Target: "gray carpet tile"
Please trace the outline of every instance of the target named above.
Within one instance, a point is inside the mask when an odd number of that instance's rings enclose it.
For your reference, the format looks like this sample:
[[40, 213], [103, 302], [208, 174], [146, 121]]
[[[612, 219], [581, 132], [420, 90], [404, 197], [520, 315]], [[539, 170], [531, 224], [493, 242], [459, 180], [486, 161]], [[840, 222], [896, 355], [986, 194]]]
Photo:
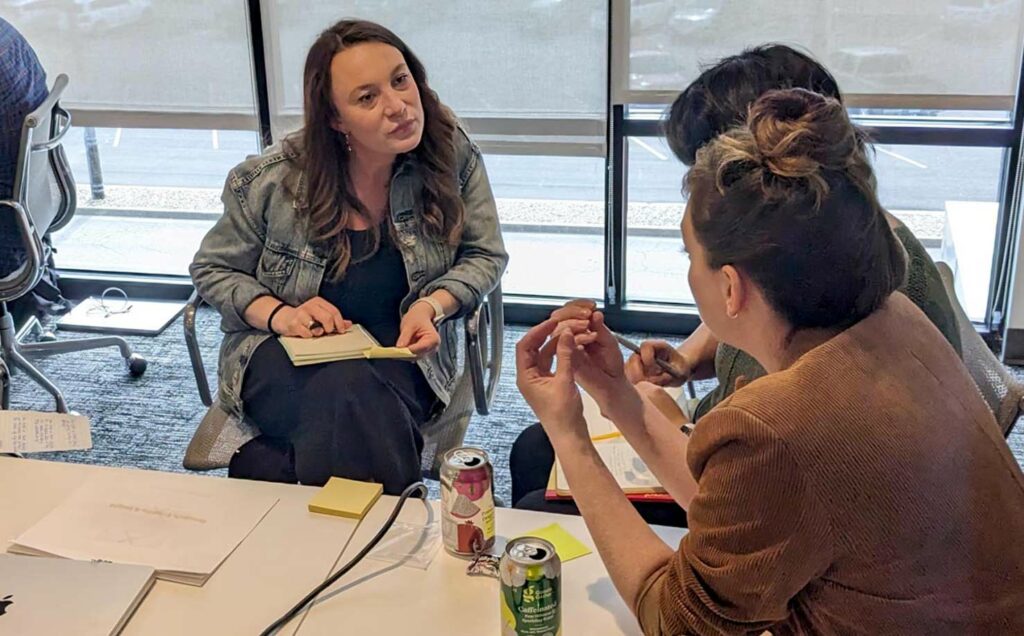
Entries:
[[[180, 318], [158, 337], [127, 337], [134, 348], [148, 359], [149, 367], [144, 377], [131, 379], [115, 347], [38, 359], [38, 366], [62, 388], [70, 407], [92, 419], [93, 447], [90, 451], [38, 454], [39, 458], [66, 461], [184, 472], [181, 461], [192, 434], [205, 411], [197, 392], [182, 333], [182, 324]], [[506, 328], [503, 370], [491, 413], [487, 416], [474, 415], [465, 442], [486, 449], [495, 463], [495, 494], [506, 502], [510, 500], [509, 451], [519, 432], [536, 420], [515, 387], [514, 344], [525, 331], [524, 327], [510, 326]], [[215, 384], [217, 351], [220, 340], [217, 313], [204, 306], [197, 316], [197, 328], [208, 376]], [[12, 382], [12, 409], [53, 409], [52, 400], [23, 374], [17, 374]], [[1018, 426], [1009, 441], [1019, 461], [1024, 465], [1024, 426]], [[90, 337], [86, 334], [56, 332], [60, 339]], [[697, 388], [701, 394], [712, 388], [712, 382], [700, 382]], [[1014, 368], [1012, 372], [1024, 380], [1024, 368]], [[631, 338], [642, 339], [649, 334], [629, 334]], [[206, 474], [223, 476], [226, 470]]]

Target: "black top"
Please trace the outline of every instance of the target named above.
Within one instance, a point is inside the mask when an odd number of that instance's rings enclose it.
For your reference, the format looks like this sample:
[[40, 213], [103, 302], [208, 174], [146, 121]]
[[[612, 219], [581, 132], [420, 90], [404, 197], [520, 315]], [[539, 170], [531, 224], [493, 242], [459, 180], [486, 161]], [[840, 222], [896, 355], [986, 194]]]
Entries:
[[[389, 236], [387, 224], [380, 225], [381, 236], [379, 250], [367, 259], [350, 265], [341, 281], [332, 281], [325, 278], [320, 287], [320, 296], [337, 307], [345, 319], [361, 325], [371, 333], [382, 346], [393, 346], [398, 339], [400, 322], [400, 304], [409, 291], [405, 266], [400, 252]], [[365, 256], [372, 248], [372, 238], [370, 230], [347, 230], [351, 242], [353, 262]]]

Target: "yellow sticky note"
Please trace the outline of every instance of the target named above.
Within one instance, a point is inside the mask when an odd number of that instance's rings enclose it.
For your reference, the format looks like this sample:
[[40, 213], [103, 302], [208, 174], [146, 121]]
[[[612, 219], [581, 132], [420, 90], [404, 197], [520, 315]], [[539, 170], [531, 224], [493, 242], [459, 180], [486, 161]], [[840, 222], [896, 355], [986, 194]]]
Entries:
[[416, 355], [410, 351], [407, 347], [372, 347], [364, 352], [364, 356], [369, 359], [401, 359], [412, 360], [416, 359]]
[[557, 523], [549, 525], [521, 535], [541, 538], [547, 540], [554, 546], [559, 557], [563, 563], [589, 554], [593, 551]]
[[331, 477], [328, 481], [307, 505], [310, 512], [335, 515], [350, 518], [361, 519], [382, 494], [382, 484], [357, 481], [335, 477]]

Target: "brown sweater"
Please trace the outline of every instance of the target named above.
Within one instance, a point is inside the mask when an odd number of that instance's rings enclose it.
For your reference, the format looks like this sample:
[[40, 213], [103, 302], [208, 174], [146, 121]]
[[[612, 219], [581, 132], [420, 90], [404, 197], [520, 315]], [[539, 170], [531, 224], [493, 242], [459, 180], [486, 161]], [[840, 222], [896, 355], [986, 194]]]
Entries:
[[896, 293], [881, 310], [806, 354], [786, 370], [763, 377], [740, 390], [705, 415], [692, 436], [687, 461], [700, 486], [688, 512], [690, 529], [670, 563], [651, 576], [634, 609], [646, 634], [798, 633], [833, 634], [1024, 634], [1024, 477], [972, 380], [949, 343], [905, 296]]

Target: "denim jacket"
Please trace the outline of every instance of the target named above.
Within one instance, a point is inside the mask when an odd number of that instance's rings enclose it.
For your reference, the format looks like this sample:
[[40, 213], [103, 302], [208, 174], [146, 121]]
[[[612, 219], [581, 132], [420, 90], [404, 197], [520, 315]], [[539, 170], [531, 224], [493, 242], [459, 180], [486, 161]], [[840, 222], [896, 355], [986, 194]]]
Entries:
[[[222, 196], [225, 213], [204, 238], [189, 270], [196, 288], [203, 299], [219, 311], [224, 334], [218, 372], [220, 401], [225, 411], [242, 418], [242, 385], [246, 367], [257, 346], [272, 335], [268, 331], [252, 328], [243, 318], [246, 307], [259, 296], [272, 295], [295, 307], [317, 295], [326, 270], [332, 265], [325, 250], [311, 241], [307, 217], [298, 212], [307, 187], [295, 150], [276, 144], [257, 157], [249, 158], [230, 171]], [[403, 315], [414, 300], [442, 288], [459, 300], [459, 315], [472, 311], [498, 283], [508, 261], [501, 234], [495, 202], [480, 152], [461, 128], [456, 128], [455, 137], [458, 182], [465, 208], [464, 227], [460, 244], [453, 246], [427, 236], [422, 220], [422, 169], [414, 155], [400, 157], [390, 183], [390, 213], [405, 266], [410, 291], [399, 306]], [[438, 351], [417, 361], [436, 395], [447, 405], [456, 379], [457, 334], [456, 321], [448, 320], [439, 327], [440, 345]]]

